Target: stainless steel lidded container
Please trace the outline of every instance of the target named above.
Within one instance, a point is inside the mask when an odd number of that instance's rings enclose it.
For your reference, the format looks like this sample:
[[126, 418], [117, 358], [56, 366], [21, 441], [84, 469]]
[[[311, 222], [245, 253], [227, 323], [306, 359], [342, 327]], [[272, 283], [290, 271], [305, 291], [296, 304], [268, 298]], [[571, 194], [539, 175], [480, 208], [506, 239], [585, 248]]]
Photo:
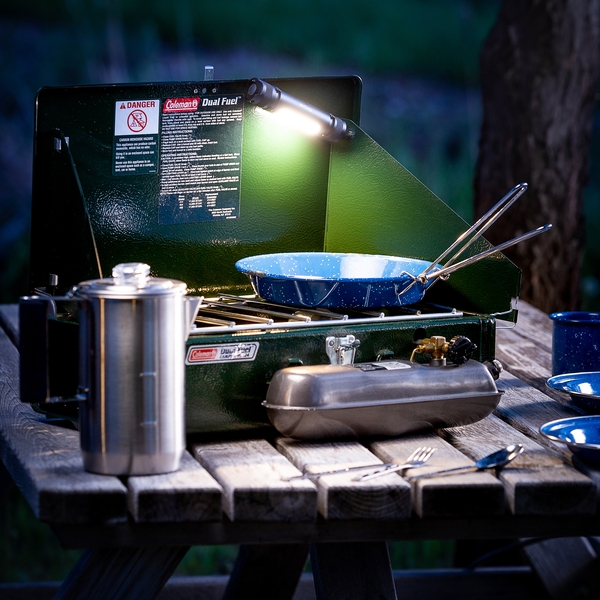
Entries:
[[201, 299], [186, 296], [186, 284], [181, 281], [150, 277], [150, 267], [142, 263], [126, 263], [115, 266], [111, 278], [82, 282], [76, 287], [75, 295], [83, 300], [80, 305], [80, 369], [79, 382], [81, 446], [85, 469], [97, 473], [117, 475], [138, 475], [163, 473], [178, 470], [185, 444], [184, 377], [185, 342]]

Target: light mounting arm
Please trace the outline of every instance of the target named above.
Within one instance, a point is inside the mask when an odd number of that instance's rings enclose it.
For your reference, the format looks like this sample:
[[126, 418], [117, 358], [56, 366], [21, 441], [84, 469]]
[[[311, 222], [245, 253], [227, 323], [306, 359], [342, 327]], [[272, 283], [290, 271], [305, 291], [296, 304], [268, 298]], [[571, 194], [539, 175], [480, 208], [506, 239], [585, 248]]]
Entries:
[[274, 113], [283, 114], [290, 117], [292, 122], [302, 130], [313, 135], [318, 135], [331, 142], [336, 142], [351, 137], [351, 133], [345, 121], [331, 114], [301, 100], [258, 78], [253, 78], [246, 94], [247, 101], [259, 107]]

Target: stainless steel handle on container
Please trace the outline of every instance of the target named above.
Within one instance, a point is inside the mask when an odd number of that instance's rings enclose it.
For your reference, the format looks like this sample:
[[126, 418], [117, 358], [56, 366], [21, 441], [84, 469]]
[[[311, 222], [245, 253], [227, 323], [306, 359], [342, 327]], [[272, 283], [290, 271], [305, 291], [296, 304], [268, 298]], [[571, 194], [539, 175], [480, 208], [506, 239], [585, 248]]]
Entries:
[[552, 224], [547, 224], [521, 235], [464, 260], [449, 266], [445, 266], [437, 270], [425, 275], [423, 273], [416, 278], [424, 283], [439, 277], [444, 277], [455, 271], [479, 261], [487, 257], [502, 251], [520, 242], [534, 237], [547, 231], [552, 228]]
[[[420, 279], [426, 276], [452, 252], [456, 249], [464, 242], [466, 243], [449, 259], [445, 263], [446, 268], [455, 263], [456, 259], [482, 235], [500, 216], [506, 212], [522, 194], [528, 189], [528, 184], [523, 182], [517, 185], [513, 188], [498, 202], [487, 212], [462, 234], [426, 269], [422, 272], [418, 279]], [[471, 240], [465, 241], [474, 233], [476, 233]]]

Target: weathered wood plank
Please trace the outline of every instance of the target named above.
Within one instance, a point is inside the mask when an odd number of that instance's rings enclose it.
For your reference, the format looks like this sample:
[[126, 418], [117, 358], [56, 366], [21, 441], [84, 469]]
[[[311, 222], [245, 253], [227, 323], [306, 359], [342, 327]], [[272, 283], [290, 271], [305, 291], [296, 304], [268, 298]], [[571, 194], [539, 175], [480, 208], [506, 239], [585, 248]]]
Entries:
[[182, 459], [179, 471], [160, 475], [130, 477], [127, 481], [129, 511], [136, 522], [167, 522], [210, 521], [219, 520], [222, 515], [222, 490], [220, 486], [196, 460], [186, 451]]
[[223, 488], [223, 510], [232, 521], [247, 520], [270, 521], [293, 521], [314, 520], [317, 516], [317, 488], [310, 482], [305, 480], [286, 482], [282, 479], [300, 474], [293, 465], [265, 440], [248, 440], [195, 444], [193, 448], [193, 455], [200, 463], [218, 482]]
[[170, 545], [191, 545], [279, 543], [284, 539], [286, 543], [318, 542], [373, 541], [381, 540], [506, 539], [512, 540], [523, 537], [536, 537], [587, 536], [600, 535], [600, 515], [514, 515], [507, 512], [503, 515], [470, 516], [446, 518], [421, 518], [415, 515], [408, 519], [354, 520], [335, 520], [317, 519], [313, 521], [232, 521], [225, 519], [215, 522], [137, 524], [132, 522], [118, 523], [109, 527], [102, 525], [61, 525], [51, 527], [64, 548], [73, 548], [136, 546], [152, 545], [158, 542]]
[[[597, 491], [597, 502], [600, 502], [600, 471], [595, 466], [580, 461], [563, 445], [553, 443], [538, 433], [539, 426], [546, 422], [583, 413], [581, 409], [573, 404], [568, 395], [548, 388], [545, 383], [552, 373], [552, 339], [553, 325], [547, 314], [526, 303], [520, 303], [521, 314], [514, 330], [497, 330], [497, 356], [511, 376], [504, 372], [497, 387], [505, 390], [503, 401], [496, 413], [516, 428], [560, 453], [564, 460], [573, 464], [576, 468], [594, 481]], [[557, 598], [563, 597], [565, 593], [577, 594], [576, 585], [590, 586], [590, 573], [594, 573], [596, 562], [589, 555], [588, 545], [584, 538], [549, 540], [542, 545], [532, 546], [524, 550], [528, 558], [550, 595]], [[595, 581], [591, 583], [597, 587], [599, 582]]]
[[109, 598], [113, 600], [149, 600], [156, 597], [176, 568], [187, 551], [188, 547], [148, 547], [144, 548], [129, 548], [89, 550], [84, 553], [57, 592], [54, 600], [105, 600]]
[[239, 550], [234, 567], [222, 600], [246, 600], [250, 598], [289, 600], [293, 598], [301, 575], [308, 558], [309, 548], [307, 544], [262, 544], [260, 545], [242, 545]]
[[386, 542], [357, 543], [338, 544], [312, 544], [310, 551], [317, 600], [344, 600], [350, 598], [365, 600], [375, 599], [386, 600], [395, 600], [397, 596]]
[[[499, 331], [500, 349], [498, 355], [507, 370], [499, 380], [498, 387], [505, 391], [502, 402], [496, 412], [502, 419], [524, 433], [559, 452], [565, 461], [571, 463], [594, 482], [596, 489], [596, 503], [600, 502], [600, 470], [596, 466], [577, 460], [565, 445], [553, 443], [539, 433], [539, 427], [546, 422], [584, 413], [578, 407], [574, 406], [567, 395], [548, 388], [545, 384], [546, 379], [551, 376], [552, 362], [552, 323], [546, 314], [528, 305], [525, 318], [518, 321], [516, 330], [512, 332]], [[580, 538], [549, 540], [540, 545], [532, 546], [524, 549], [528, 559], [551, 597], [558, 598], [583, 586], [598, 585], [597, 574], [597, 556], [591, 554], [587, 540]], [[529, 377], [527, 364], [538, 361], [539, 371], [536, 377]], [[530, 340], [537, 340], [533, 345]]]
[[542, 349], [529, 338], [521, 336], [514, 330], [501, 330], [497, 332], [496, 349], [496, 356], [501, 362], [506, 370], [541, 391], [545, 392], [547, 388], [545, 382], [551, 375], [551, 354]]
[[92, 474], [84, 471], [80, 449], [78, 432], [60, 422], [51, 422], [33, 411], [31, 407], [20, 402], [19, 393], [18, 352], [4, 332], [0, 330], [0, 410], [0, 457], [27, 500], [37, 518], [43, 521], [58, 523], [83, 523], [126, 519], [126, 489], [117, 478]]
[[[437, 449], [425, 467], [410, 470], [405, 473], [412, 485], [413, 509], [420, 517], [427, 517], [502, 514], [505, 509], [504, 487], [492, 474], [484, 472], [467, 473], [461, 476], [445, 477], [417, 480], [410, 480], [410, 476], [444, 469], [473, 465], [471, 460], [437, 435], [432, 433], [390, 440], [377, 441], [370, 445], [372, 452], [385, 462], [402, 462], [418, 446], [431, 446]], [[390, 474], [380, 479], [398, 478], [398, 474]]]
[[[400, 478], [387, 476], [370, 481], [358, 482], [352, 480], [360, 473], [352, 472], [333, 475], [325, 475], [313, 481], [317, 485], [318, 495], [318, 511], [326, 519], [407, 518], [411, 513], [411, 490], [409, 485]], [[324, 471], [380, 463], [379, 459], [358, 442], [308, 443], [279, 437], [276, 441], [276, 448], [300, 470], [304, 472], [317, 473]]]
[[597, 597], [600, 587], [600, 573], [598, 569], [598, 556], [586, 538], [579, 537], [542, 540], [537, 543], [525, 546], [524, 552], [529, 562], [552, 599]]
[[526, 384], [519, 379], [508, 373], [504, 373], [497, 386], [505, 392], [502, 401], [495, 412], [500, 418], [516, 429], [559, 454], [565, 462], [571, 464], [579, 471], [587, 476], [594, 482], [597, 492], [597, 502], [600, 502], [600, 465], [582, 461], [572, 454], [566, 445], [554, 442], [548, 439], [539, 432], [539, 428], [545, 423], [555, 420], [575, 416], [574, 411]]
[[530, 339], [536, 343], [538, 347], [548, 353], [551, 353], [552, 343], [552, 332], [553, 328], [552, 321], [546, 313], [538, 309], [532, 305], [520, 300], [518, 304], [519, 316], [516, 325], [513, 330], [522, 336]]
[[19, 337], [19, 310], [17, 304], [11, 304], [9, 305], [5, 304], [0, 306], [0, 328], [4, 329], [11, 341], [17, 346]]
[[539, 432], [540, 426], [550, 421], [576, 416], [575, 412], [547, 395], [532, 387], [508, 372], [502, 374], [497, 383], [497, 388], [504, 391], [502, 399], [495, 411], [496, 415], [520, 432], [534, 439], [539, 443], [546, 446], [555, 452], [559, 453], [566, 462], [571, 462], [572, 454], [564, 444], [559, 444], [549, 440]]
[[454, 446], [474, 460], [497, 450], [511, 443], [522, 443], [526, 451], [499, 472], [499, 479], [504, 485], [509, 508], [513, 514], [551, 515], [584, 514], [596, 514], [596, 492], [594, 483], [562, 460], [559, 456], [514, 429], [493, 414], [485, 419], [470, 425], [440, 430], [440, 434]]
[[519, 302], [519, 318], [515, 327], [506, 329], [499, 327], [496, 334], [496, 356], [504, 366], [505, 370], [562, 404], [571, 408], [580, 414], [581, 410], [573, 406], [568, 395], [561, 393], [546, 386], [546, 381], [552, 374], [552, 322], [546, 314], [527, 303]]

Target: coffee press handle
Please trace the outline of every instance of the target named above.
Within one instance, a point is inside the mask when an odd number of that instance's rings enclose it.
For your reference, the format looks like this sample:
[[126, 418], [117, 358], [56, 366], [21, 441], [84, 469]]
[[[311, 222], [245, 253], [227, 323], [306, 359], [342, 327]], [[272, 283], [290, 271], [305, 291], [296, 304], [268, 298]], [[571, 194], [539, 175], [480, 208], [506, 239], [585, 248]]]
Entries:
[[79, 299], [70, 297], [56, 297], [41, 295], [20, 297], [19, 305], [20, 398], [22, 402], [39, 404], [74, 401], [78, 399], [79, 328], [77, 324], [56, 320], [56, 302], [62, 300], [72, 302]]
[[49, 307], [49, 303], [41, 297], [20, 297], [19, 304], [19, 329], [20, 379], [20, 394], [22, 402], [30, 403], [47, 402], [49, 395], [49, 384], [47, 352], [48, 342], [48, 329], [47, 324]]

